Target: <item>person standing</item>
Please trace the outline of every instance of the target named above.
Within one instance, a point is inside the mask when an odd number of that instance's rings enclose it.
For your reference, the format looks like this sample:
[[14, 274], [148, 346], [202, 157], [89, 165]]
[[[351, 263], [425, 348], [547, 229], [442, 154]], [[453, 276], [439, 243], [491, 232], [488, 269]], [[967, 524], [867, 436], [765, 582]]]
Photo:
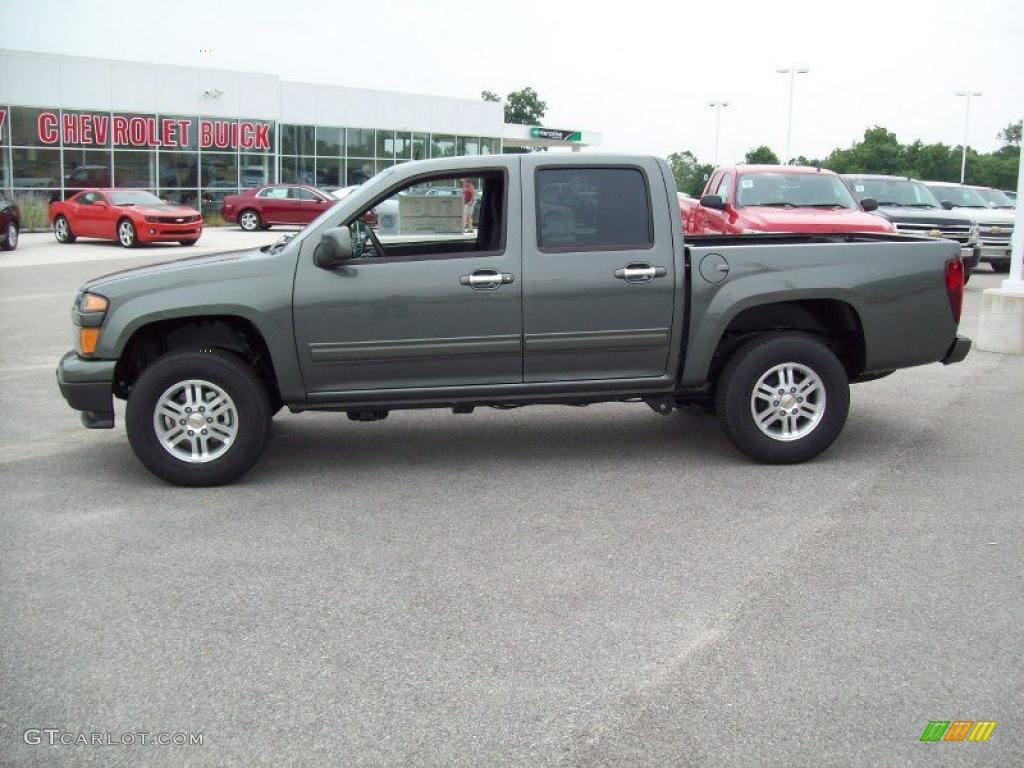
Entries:
[[462, 179], [462, 191], [464, 204], [463, 213], [463, 226], [464, 232], [473, 232], [473, 227], [472, 216], [475, 203], [476, 191], [474, 186], [469, 178]]

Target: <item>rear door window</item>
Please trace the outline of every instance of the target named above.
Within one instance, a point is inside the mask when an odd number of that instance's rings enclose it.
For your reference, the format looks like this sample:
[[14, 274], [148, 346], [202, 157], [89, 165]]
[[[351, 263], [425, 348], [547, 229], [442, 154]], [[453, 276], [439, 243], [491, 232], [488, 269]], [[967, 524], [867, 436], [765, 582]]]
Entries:
[[538, 248], [544, 251], [606, 250], [630, 250], [648, 248], [653, 244], [653, 230], [649, 192], [646, 177], [640, 169], [629, 167], [606, 167], [592, 168], [571, 166], [560, 168], [540, 168], [537, 173], [537, 214]]

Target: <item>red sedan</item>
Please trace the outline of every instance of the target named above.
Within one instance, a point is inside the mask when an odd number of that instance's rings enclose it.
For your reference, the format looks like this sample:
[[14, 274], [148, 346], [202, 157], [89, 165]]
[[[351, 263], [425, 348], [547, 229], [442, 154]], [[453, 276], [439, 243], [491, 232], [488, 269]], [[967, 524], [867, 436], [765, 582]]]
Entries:
[[64, 201], [58, 200], [50, 203], [48, 218], [60, 243], [72, 243], [79, 237], [91, 237], [118, 241], [125, 248], [142, 244], [158, 242], [177, 242], [184, 246], [196, 244], [202, 233], [203, 223], [200, 212], [190, 207], [165, 202], [149, 192], [129, 189], [94, 189], [81, 191]]
[[312, 187], [286, 184], [276, 184], [248, 190], [240, 194], [226, 196], [222, 202], [221, 215], [225, 222], [237, 222], [244, 231], [266, 229], [275, 224], [308, 224], [338, 201], [330, 196]]

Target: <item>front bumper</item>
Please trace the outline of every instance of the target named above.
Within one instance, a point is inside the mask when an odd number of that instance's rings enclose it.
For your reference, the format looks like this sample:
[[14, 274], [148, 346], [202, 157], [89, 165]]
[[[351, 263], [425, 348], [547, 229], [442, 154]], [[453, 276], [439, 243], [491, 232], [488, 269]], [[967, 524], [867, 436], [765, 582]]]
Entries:
[[946, 356], [940, 361], [945, 365], [953, 364], [963, 361], [969, 353], [972, 343], [968, 337], [957, 335], [955, 340], [947, 352]]
[[1009, 241], [1001, 242], [987, 242], [982, 239], [980, 248], [981, 252], [981, 259], [986, 262], [991, 261], [1006, 261], [1010, 260], [1011, 248]]
[[970, 271], [976, 269], [979, 265], [981, 258], [981, 249], [977, 246], [961, 246], [961, 257], [966, 270]]
[[203, 230], [201, 221], [182, 225], [175, 224], [147, 223], [138, 227], [138, 237], [140, 242], [148, 243], [153, 242], [173, 242], [185, 240], [196, 240], [201, 237]]
[[56, 370], [56, 375], [60, 392], [70, 407], [81, 412], [81, 420], [87, 428], [114, 428], [113, 391], [113, 384], [116, 361], [110, 360], [91, 360], [80, 358], [76, 352], [70, 351], [62, 357]]

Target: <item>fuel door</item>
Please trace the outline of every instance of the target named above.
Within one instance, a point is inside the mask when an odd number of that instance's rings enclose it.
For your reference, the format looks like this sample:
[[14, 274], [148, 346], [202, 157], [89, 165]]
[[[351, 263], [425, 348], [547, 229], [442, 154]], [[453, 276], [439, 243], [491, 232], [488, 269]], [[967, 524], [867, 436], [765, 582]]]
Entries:
[[704, 280], [710, 283], [720, 283], [728, 276], [730, 269], [728, 262], [721, 254], [715, 253], [707, 253], [701, 260], [699, 267], [700, 274]]

